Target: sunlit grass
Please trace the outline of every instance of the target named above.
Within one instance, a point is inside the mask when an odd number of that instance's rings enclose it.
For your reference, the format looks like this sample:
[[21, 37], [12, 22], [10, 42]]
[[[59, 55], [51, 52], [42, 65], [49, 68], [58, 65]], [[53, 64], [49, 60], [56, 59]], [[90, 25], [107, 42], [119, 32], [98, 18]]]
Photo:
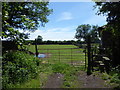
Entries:
[[[85, 54], [83, 53], [83, 49], [76, 47], [78, 46], [72, 45], [37, 45], [38, 49], [38, 52], [41, 53], [48, 54], [48, 57], [46, 58], [42, 58], [40, 59], [46, 61], [44, 62], [53, 63], [60, 62], [69, 63], [73, 61], [77, 61], [81, 62], [82, 60], [83, 64], [85, 59]], [[30, 51], [35, 52], [35, 46], [33, 45], [29, 46], [26, 47], [30, 50]]]
[[[38, 45], [38, 52], [41, 53], [48, 54], [50, 55], [46, 58], [40, 58], [42, 61], [39, 67], [39, 75], [35, 78], [37, 79], [32, 79], [32, 80], [23, 84], [15, 86], [17, 88], [41, 88], [45, 85], [49, 75], [53, 74], [54, 73], [62, 73], [64, 75], [62, 88], [76, 88], [78, 84], [76, 73], [80, 71], [85, 69], [83, 65], [84, 65], [85, 60], [85, 56], [83, 52], [83, 49], [76, 47], [78, 46], [70, 45]], [[35, 46], [33, 45], [29, 45], [31, 46], [27, 46], [27, 47], [31, 52], [35, 52]], [[72, 61], [73, 62], [79, 63], [79, 66], [76, 67], [72, 65], [70, 65]], [[81, 63], [83, 64], [81, 67]]]

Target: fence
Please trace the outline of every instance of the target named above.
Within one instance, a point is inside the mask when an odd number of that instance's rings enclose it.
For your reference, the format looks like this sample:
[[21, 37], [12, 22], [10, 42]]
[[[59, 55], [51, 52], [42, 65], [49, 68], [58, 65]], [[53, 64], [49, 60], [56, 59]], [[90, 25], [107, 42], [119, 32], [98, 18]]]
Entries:
[[43, 63], [48, 63], [52, 64], [57, 62], [66, 63], [77, 66], [80, 65], [85, 65], [86, 61], [85, 60], [85, 55], [83, 51], [83, 49], [77, 48], [64, 48], [60, 49], [38, 49], [38, 51], [40, 54], [44, 54], [46, 56], [44, 57], [39, 58], [41, 59]]

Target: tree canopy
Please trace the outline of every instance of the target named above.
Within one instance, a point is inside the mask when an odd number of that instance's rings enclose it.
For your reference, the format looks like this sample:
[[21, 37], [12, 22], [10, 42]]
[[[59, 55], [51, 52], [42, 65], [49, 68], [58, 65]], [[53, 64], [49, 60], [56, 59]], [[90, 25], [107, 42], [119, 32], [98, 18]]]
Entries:
[[107, 20], [106, 21], [108, 22], [106, 26], [103, 30], [112, 33], [110, 37], [106, 37], [110, 39], [111, 39], [111, 45], [113, 46], [109, 47], [109, 48], [111, 52], [108, 52], [113, 54], [111, 55], [112, 57], [113, 64], [119, 65], [120, 64], [119, 62], [120, 48], [119, 49], [120, 43], [120, 2], [96, 2], [95, 8], [96, 7], [97, 9], [97, 6], [99, 10], [98, 10], [97, 14], [100, 15], [100, 14], [105, 15], [107, 16]]
[[108, 22], [107, 26], [108, 24], [110, 28], [111, 27], [115, 30], [113, 31], [115, 35], [116, 33], [118, 35], [119, 34], [120, 35], [119, 29], [120, 27], [120, 22], [119, 24], [120, 20], [120, 2], [96, 2], [95, 8], [96, 7], [97, 8], [98, 6], [99, 9], [97, 13], [98, 15], [103, 14], [101, 15], [106, 15], [107, 17], [106, 21]]
[[[31, 31], [31, 32], [35, 31], [38, 27], [42, 26], [46, 26], [45, 25], [49, 20], [48, 21], [47, 16], [49, 16], [51, 14], [52, 10], [53, 9], [49, 9], [48, 6], [49, 2], [2, 2], [2, 38], [11, 39], [9, 40], [14, 40], [22, 42], [25, 38], [28, 38], [29, 33], [24, 33], [25, 30], [26, 31]], [[20, 30], [23, 31], [23, 32], [20, 32]]]
[[96, 34], [98, 34], [97, 30], [98, 26], [96, 25], [97, 26], [94, 25], [92, 26], [88, 24], [81, 24], [83, 25], [79, 25], [76, 30], [75, 38], [79, 40], [80, 40], [84, 39], [82, 40], [86, 41], [86, 38], [88, 34], [91, 35], [92, 40], [94, 43], [97, 39], [98, 41], [98, 35]]
[[36, 39], [38, 44], [41, 44], [43, 38], [41, 37], [43, 36], [38, 35], [37, 39]]

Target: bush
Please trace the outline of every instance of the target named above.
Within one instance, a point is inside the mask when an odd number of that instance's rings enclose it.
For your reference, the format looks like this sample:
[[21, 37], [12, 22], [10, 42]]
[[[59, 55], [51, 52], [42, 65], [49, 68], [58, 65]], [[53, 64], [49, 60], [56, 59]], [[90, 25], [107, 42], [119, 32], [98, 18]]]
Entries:
[[2, 74], [3, 78], [2, 82], [3, 84], [3, 88], [7, 88], [11, 87], [12, 84], [22, 83], [30, 79], [35, 77], [38, 73], [38, 71], [37, 66], [39, 62], [35, 57], [30, 55], [23, 52], [18, 51], [14, 52], [16, 51], [12, 52], [9, 52], [3, 55], [2, 64], [2, 70], [3, 70]]

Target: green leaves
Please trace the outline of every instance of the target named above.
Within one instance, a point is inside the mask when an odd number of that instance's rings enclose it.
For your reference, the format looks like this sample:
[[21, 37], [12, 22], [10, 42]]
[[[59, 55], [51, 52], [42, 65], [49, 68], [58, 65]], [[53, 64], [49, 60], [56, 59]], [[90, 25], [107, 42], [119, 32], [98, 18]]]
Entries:
[[92, 26], [88, 24], [81, 24], [83, 25], [79, 25], [76, 30], [75, 38], [81, 40], [83, 39], [85, 42], [86, 38], [86, 37], [89, 33], [91, 36], [93, 41], [99, 40], [98, 39], [98, 34], [97, 36], [98, 32], [97, 30], [98, 26], [96, 25], [95, 27], [94, 25]]
[[2, 5], [2, 29], [4, 33], [2, 36], [2, 38], [6, 38], [9, 39], [7, 38], [14, 40], [20, 40], [20, 38], [25, 39], [25, 37], [24, 36], [26, 36], [29, 34], [23, 35], [23, 36], [23, 37], [19, 36], [20, 34], [20, 32], [14, 32], [18, 30], [23, 30], [34, 31], [40, 26], [44, 26], [48, 21], [47, 16], [49, 16], [51, 14], [52, 10], [47, 7], [49, 3], [47, 2], [3, 2]]
[[38, 62], [40, 62], [33, 57], [35, 56], [30, 56], [30, 55], [23, 52], [18, 51], [16, 52], [12, 52], [6, 53], [3, 57], [2, 63], [3, 67], [2, 65], [3, 74], [2, 72], [3, 76], [3, 88], [9, 88], [10, 83], [11, 84], [15, 84], [24, 82], [32, 78], [33, 77], [35, 77], [38, 73]]

